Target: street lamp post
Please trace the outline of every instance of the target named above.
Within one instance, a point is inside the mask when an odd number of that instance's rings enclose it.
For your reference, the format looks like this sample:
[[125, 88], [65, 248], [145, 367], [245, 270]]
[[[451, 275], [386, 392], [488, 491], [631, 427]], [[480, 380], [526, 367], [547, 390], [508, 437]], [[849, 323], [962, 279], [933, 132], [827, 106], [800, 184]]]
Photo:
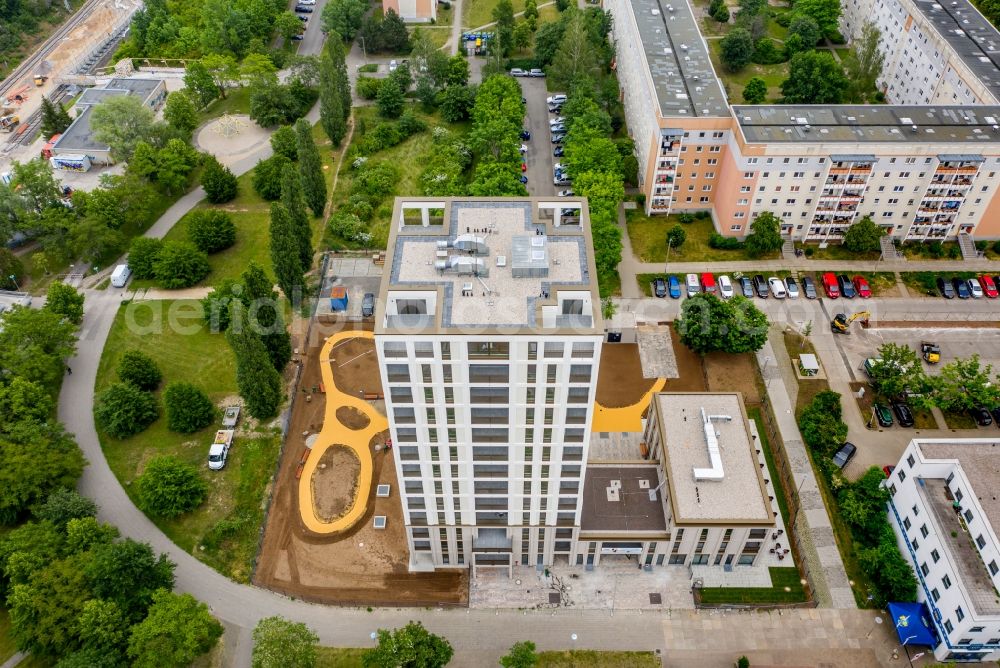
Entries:
[[664, 269], [664, 273], [666, 274], [668, 270], [667, 267], [669, 260], [670, 251], [672, 247], [672, 238], [667, 238], [668, 243]]
[[366, 64], [367, 64], [367, 58], [365, 44], [365, 40], [363, 36], [359, 36], [360, 39], [363, 52], [363, 58]]
[[9, 278], [14, 285], [16, 291], [20, 292], [20, 289], [18, 284], [16, 280], [16, 275], [12, 274], [8, 276], [10, 277]]

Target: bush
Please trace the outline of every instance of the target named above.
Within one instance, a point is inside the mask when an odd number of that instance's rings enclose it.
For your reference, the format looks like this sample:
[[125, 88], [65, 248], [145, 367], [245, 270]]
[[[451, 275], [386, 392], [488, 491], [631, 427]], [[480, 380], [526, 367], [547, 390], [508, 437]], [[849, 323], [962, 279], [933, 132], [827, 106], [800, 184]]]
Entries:
[[133, 349], [125, 352], [119, 362], [117, 369], [117, 374], [122, 383], [128, 383], [144, 391], [154, 391], [159, 385], [162, 378], [162, 373], [154, 361], [148, 356], [138, 350]]
[[830, 42], [836, 45], [846, 45], [847, 41], [846, 37], [838, 31], [834, 31], [828, 38]]
[[752, 59], [754, 63], [766, 65], [780, 63], [787, 59], [786, 54], [783, 48], [779, 48], [772, 39], [765, 37], [758, 40], [755, 44]]
[[271, 137], [270, 142], [275, 155], [279, 155], [284, 157], [291, 161], [295, 161], [297, 157], [296, 135], [291, 126], [283, 125], [274, 132]]
[[405, 138], [426, 130], [428, 125], [409, 110], [407, 110], [401, 115], [397, 125], [400, 134]]
[[266, 201], [277, 201], [281, 195], [281, 184], [282, 176], [285, 166], [292, 163], [285, 155], [276, 154], [269, 158], [258, 162], [254, 169], [252, 180], [252, 185], [256, 193]]
[[706, 210], [699, 210], [694, 213], [695, 219], [700, 220], [706, 220], [711, 219], [711, 215], [710, 211]]
[[135, 279], [155, 279], [155, 267], [156, 259], [163, 245], [163, 240], [145, 237], [137, 237], [131, 241], [127, 262], [132, 274]]
[[152, 459], [136, 482], [137, 491], [142, 509], [150, 515], [167, 518], [175, 517], [201, 505], [207, 495], [207, 485], [195, 468], [182, 462], [173, 456], [161, 456]]
[[207, 200], [211, 203], [216, 204], [228, 202], [235, 198], [238, 190], [238, 185], [236, 177], [228, 167], [224, 167], [218, 160], [213, 157], [206, 160], [201, 179], [201, 183], [205, 191]]
[[351, 195], [341, 210], [349, 213], [357, 217], [362, 220], [367, 221], [371, 219], [373, 212], [373, 207], [365, 195], [358, 193]]
[[639, 208], [644, 208], [646, 201], [646, 196], [643, 192], [636, 195], [636, 203]]
[[366, 163], [359, 171], [355, 178], [354, 189], [367, 195], [373, 201], [378, 201], [385, 197], [394, 193], [396, 184], [398, 180], [398, 170], [390, 164], [382, 162], [383, 163]]
[[714, 232], [710, 234], [708, 242], [710, 248], [728, 250], [737, 250], [743, 248], [744, 243], [733, 237], [726, 237], [718, 233]]
[[1000, 253], [1000, 240], [996, 240], [998, 241], [993, 242], [992, 247], [993, 252], [998, 253]]
[[667, 233], [667, 242], [670, 247], [676, 249], [683, 245], [686, 239], [686, 233], [683, 227], [676, 223]]
[[780, 13], [774, 16], [775, 22], [779, 25], [786, 28], [790, 26], [792, 19], [792, 12], [783, 12], [785, 13]]
[[799, 421], [799, 425], [804, 442], [821, 456], [824, 461], [843, 443], [847, 435], [847, 426], [842, 420], [841, 394], [829, 390], [818, 393], [811, 402], [803, 411]]
[[210, 254], [215, 253], [230, 247], [236, 242], [236, 228], [229, 214], [223, 211], [211, 209], [193, 211], [188, 217], [187, 229], [189, 238], [194, 245], [200, 250]]
[[397, 145], [403, 140], [396, 123], [380, 123], [367, 132], [359, 143], [359, 149], [362, 154], [372, 154]]
[[364, 244], [371, 242], [371, 236], [366, 225], [356, 216], [352, 214], [344, 212], [339, 212], [331, 216], [329, 226], [331, 232], [346, 241]]
[[197, 283], [206, 277], [210, 271], [207, 255], [189, 242], [180, 242], [171, 241], [164, 242], [155, 264], [155, 274], [157, 279], [164, 288], [171, 289], [177, 289], [189, 287]]
[[180, 433], [191, 433], [199, 430], [212, 423], [215, 413], [215, 407], [205, 393], [199, 388], [190, 383], [182, 382], [173, 382], [166, 387], [163, 396], [167, 414], [168, 428], [172, 431]]
[[159, 417], [159, 412], [155, 397], [150, 393], [128, 383], [114, 383], [98, 395], [94, 410], [95, 417], [99, 425], [110, 435], [119, 439], [123, 439], [143, 431]]
[[366, 100], [375, 100], [378, 96], [382, 83], [382, 79], [369, 77], [359, 76], [356, 85], [356, 91], [359, 97]]
[[695, 216], [691, 213], [679, 213], [678, 216], [678, 222], [685, 224], [692, 224], [695, 220]]

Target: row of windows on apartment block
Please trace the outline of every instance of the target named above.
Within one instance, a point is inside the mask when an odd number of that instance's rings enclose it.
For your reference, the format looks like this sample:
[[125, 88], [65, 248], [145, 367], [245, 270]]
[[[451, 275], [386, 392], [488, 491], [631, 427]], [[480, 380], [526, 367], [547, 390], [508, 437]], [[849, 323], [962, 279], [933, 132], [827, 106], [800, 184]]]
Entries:
[[[472, 472], [472, 478], [508, 478], [512, 476], [518, 478], [535, 479], [540, 478], [545, 479], [550, 477], [554, 472], [559, 474], [561, 478], [580, 478], [583, 468], [579, 465], [569, 465], [557, 467], [553, 470], [551, 466], [544, 464], [533, 465], [505, 464], [474, 464]], [[403, 478], [423, 478], [422, 464], [410, 464], [402, 463], [401, 468]], [[441, 464], [431, 464], [432, 477], [436, 479], [442, 478]], [[462, 479], [458, 465], [450, 465], [451, 480]]]
[[[415, 341], [410, 344], [404, 341], [390, 341], [383, 344], [383, 357], [388, 358], [409, 358], [408, 345], [412, 345], [413, 357], [452, 360], [452, 342]], [[564, 342], [543, 342], [543, 358], [563, 358], [569, 349], [572, 358], [593, 358], [596, 348], [593, 341], [573, 342], [568, 348]], [[471, 341], [466, 343], [467, 359], [510, 359], [510, 342]], [[528, 360], [538, 359], [539, 342], [530, 341], [528, 345]]]
[[[510, 383], [510, 365], [499, 363], [479, 364], [467, 364], [468, 383]], [[568, 383], [589, 383], [592, 378], [592, 364], [546, 364], [544, 380], [550, 384], [558, 381], [560, 369], [568, 369]], [[386, 364], [386, 372], [389, 383], [413, 383], [408, 364], [390, 364]], [[433, 364], [420, 364], [421, 381], [425, 384], [433, 383]], [[538, 364], [526, 364], [526, 383], [539, 382]], [[453, 367], [450, 363], [441, 365], [443, 383], [454, 383]]]
[[[726, 565], [731, 565], [735, 554], [727, 554], [734, 529], [726, 529], [714, 557], [704, 551], [709, 531], [708, 529], [701, 529], [691, 558], [690, 565], [719, 565], [725, 560]], [[749, 565], [753, 564], [767, 534], [767, 529], [750, 529], [748, 539], [740, 549], [737, 565]], [[680, 553], [680, 549], [686, 529], [678, 528], [670, 551], [669, 560], [670, 564], [684, 565], [689, 555]]]
[[[524, 424], [535, 425], [538, 411], [543, 411], [542, 420], [545, 425], [560, 424], [586, 424], [589, 408], [569, 406], [564, 407], [525, 408]], [[459, 408], [463, 413], [468, 410], [468, 422], [472, 424], [487, 424], [506, 425], [510, 424], [510, 409], [506, 406], [472, 406]], [[410, 406], [394, 406], [393, 413], [393, 425], [416, 424], [417, 408]], [[432, 406], [428, 406], [423, 409], [423, 415], [428, 425], [437, 424], [439, 415], [438, 409]], [[446, 406], [444, 410], [445, 423], [451, 425], [456, 424], [456, 407]], [[578, 430], [581, 437], [583, 430]], [[575, 435], [577, 431], [568, 432]]]
[[[511, 400], [510, 388], [505, 386], [468, 387], [468, 404], [509, 404]], [[568, 404], [589, 404], [590, 385], [577, 387], [546, 387], [544, 392], [545, 404], [555, 404], [557, 390]], [[393, 404], [408, 404], [415, 403], [413, 389], [409, 386], [389, 386], [389, 398]], [[432, 386], [423, 387], [424, 404], [437, 404], [436, 396], [438, 389]], [[532, 386], [524, 389], [522, 404], [534, 404], [539, 396]], [[442, 393], [445, 404], [455, 404], [455, 395], [453, 386], [445, 386]]]
[[[473, 491], [475, 495], [484, 494], [509, 495], [514, 494], [518, 480], [510, 481], [506, 479], [489, 479], [473, 481]], [[438, 479], [433, 481], [407, 480], [403, 483], [405, 494], [410, 495], [424, 494], [429, 495], [443, 496], [445, 486], [443, 481]], [[580, 480], [564, 480], [559, 483], [558, 488], [552, 487], [559, 495], [559, 502], [560, 506], [572, 503], [575, 508], [575, 498], [569, 498], [579, 494], [580, 486]], [[550, 489], [549, 481], [543, 480], [522, 480], [523, 497], [547, 497]], [[460, 482], [455, 475], [451, 482], [452, 498], [460, 496]], [[435, 506], [442, 505], [435, 501]], [[420, 497], [411, 497], [415, 499]]]
[[[578, 496], [562, 496], [557, 499], [544, 496], [531, 496], [521, 497], [521, 506], [524, 513], [522, 524], [529, 524], [529, 513], [534, 505], [536, 510], [541, 512], [560, 511], [565, 512], [575, 510], [577, 506]], [[478, 496], [474, 498], [475, 511], [502, 510], [513, 513], [516, 518], [516, 511], [508, 510], [513, 506], [517, 506], [516, 497], [504, 496], [489, 497], [485, 496]], [[469, 498], [456, 495], [449, 499], [442, 497], [432, 498], [433, 504], [438, 512], [445, 512], [452, 506], [458, 506], [457, 502], [462, 498]], [[408, 510], [415, 511], [427, 510], [425, 497], [415, 496], [406, 496]]]
[[[536, 454], [541, 454], [540, 462], [550, 462], [552, 457], [551, 446], [544, 446], [538, 450], [532, 445], [505, 444], [498, 446], [472, 446], [471, 451], [471, 460], [476, 463], [492, 461], [508, 462], [515, 465], [534, 462]], [[397, 457], [401, 463], [421, 461], [419, 445], [397, 446]], [[564, 446], [558, 458], [561, 462], [583, 461], [583, 446]], [[449, 452], [445, 460], [454, 463], [470, 460], [470, 451], [465, 449], [460, 452], [458, 446], [449, 446]], [[430, 462], [440, 462], [444, 453], [444, 448], [427, 445]]]
[[[543, 548], [545, 529], [525, 528], [520, 531], [520, 543], [518, 551], [522, 553], [522, 564], [528, 565], [527, 559], [530, 553]], [[410, 529], [415, 551], [431, 551], [432, 534], [429, 528], [414, 527]], [[567, 528], [556, 528], [554, 534], [554, 545], [556, 553], [567, 553], [571, 551], [573, 529]], [[438, 535], [439, 544], [443, 564], [449, 564], [452, 560], [452, 551], [449, 545], [447, 529], [441, 528]], [[465, 563], [465, 551], [464, 532], [457, 528], [454, 546], [455, 562], [460, 565]]]

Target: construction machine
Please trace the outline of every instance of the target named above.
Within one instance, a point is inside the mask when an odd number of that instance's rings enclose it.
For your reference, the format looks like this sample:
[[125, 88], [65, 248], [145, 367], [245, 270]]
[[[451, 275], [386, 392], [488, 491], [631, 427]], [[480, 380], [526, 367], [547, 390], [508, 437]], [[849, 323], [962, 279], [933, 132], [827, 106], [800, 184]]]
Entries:
[[20, 120], [18, 116], [14, 114], [7, 114], [9, 115], [0, 116], [0, 131], [9, 133], [13, 132], [20, 122]]
[[926, 341], [921, 341], [920, 347], [923, 359], [929, 364], [936, 364], [940, 362], [940, 346], [934, 342]]
[[831, 322], [831, 329], [833, 333], [846, 334], [850, 334], [850, 325], [856, 320], [861, 319], [862, 327], [867, 328], [869, 325], [870, 311], [861, 311], [850, 316], [843, 313], [837, 313]]
[[33, 78], [34, 84], [36, 87], [40, 87], [44, 85], [44, 83], [49, 79], [46, 75], [36, 74]]

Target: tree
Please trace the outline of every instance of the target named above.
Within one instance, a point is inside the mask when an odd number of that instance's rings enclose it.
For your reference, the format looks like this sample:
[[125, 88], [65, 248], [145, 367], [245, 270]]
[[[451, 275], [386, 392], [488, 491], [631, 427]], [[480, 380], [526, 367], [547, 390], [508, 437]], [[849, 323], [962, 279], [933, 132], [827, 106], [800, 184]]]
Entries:
[[215, 53], [210, 53], [201, 58], [200, 62], [212, 77], [222, 98], [226, 99], [226, 89], [240, 80], [240, 68], [235, 57], [229, 54]]
[[[129, 624], [116, 602], [92, 598], [84, 603], [78, 625], [79, 636], [82, 644], [86, 649], [68, 656], [71, 657], [70, 666], [77, 665], [83, 668], [94, 665], [111, 667], [123, 663], [122, 648], [126, 645]], [[57, 665], [63, 668], [67, 662], [64, 657]], [[89, 653], [97, 653], [92, 658]]]
[[888, 399], [897, 399], [909, 391], [921, 393], [927, 381], [918, 356], [909, 346], [888, 342], [879, 347], [878, 357], [871, 367], [869, 372], [873, 388], [882, 396]]
[[512, 46], [523, 52], [530, 46], [532, 37], [532, 31], [528, 22], [521, 22], [516, 24], [512, 33]]
[[210, 613], [206, 605], [199, 602], [189, 594], [175, 594], [161, 589], [153, 595], [148, 615], [145, 620], [132, 627], [128, 645], [128, 655], [136, 668], [184, 668], [198, 657], [210, 650], [222, 633], [222, 626]]
[[15, 208], [19, 209], [18, 213], [26, 213], [41, 214], [46, 209], [61, 206], [62, 188], [59, 182], [55, 178], [51, 164], [47, 160], [36, 158], [24, 163], [13, 161], [11, 171], [10, 191], [16, 194]]
[[205, 160], [201, 183], [206, 193], [206, 199], [211, 203], [216, 204], [228, 202], [236, 197], [238, 190], [238, 185], [236, 177], [229, 168], [222, 165], [213, 155]]
[[344, 40], [351, 41], [362, 26], [363, 19], [369, 4], [363, 0], [333, 0], [324, 7], [321, 16], [323, 30], [328, 33], [334, 33]]
[[154, 272], [156, 278], [165, 289], [177, 289], [189, 287], [204, 279], [210, 271], [207, 255], [189, 242], [169, 241], [163, 243], [154, 263]]
[[[507, 54], [511, 50], [513, 43], [514, 25], [515, 21], [513, 7], [510, 0], [499, 0], [492, 10], [492, 18], [495, 24], [494, 31], [496, 43], [502, 53]], [[493, 48], [492, 42], [489, 48]]]
[[199, 123], [197, 109], [189, 94], [184, 91], [176, 91], [168, 94], [164, 110], [164, 118], [171, 127], [175, 129], [180, 136], [188, 139]]
[[938, 407], [945, 411], [957, 412], [968, 410], [975, 407], [983, 407], [990, 409], [1000, 406], [1000, 387], [992, 377], [992, 365], [982, 365], [978, 353], [966, 359], [958, 359], [948, 364], [943, 365], [939, 375], [931, 378], [934, 400]]
[[281, 202], [289, 215], [290, 226], [298, 247], [299, 258], [302, 268], [306, 270], [311, 267], [313, 258], [312, 239], [312, 231], [302, 189], [301, 179], [297, 170], [291, 164], [285, 168], [282, 178], [282, 191]]
[[530, 641], [522, 641], [514, 644], [506, 655], [500, 659], [500, 665], [504, 668], [534, 668], [538, 662], [538, 657], [536, 653], [536, 647], [534, 643]]
[[272, 203], [271, 210], [270, 239], [271, 243], [271, 257], [278, 284], [289, 300], [293, 299], [297, 293], [301, 292], [304, 285], [304, 269], [301, 262], [301, 249], [288, 211], [282, 203]]
[[281, 154], [277, 153], [269, 158], [259, 161], [255, 167], [252, 177], [252, 186], [259, 196], [268, 201], [274, 201], [280, 198], [282, 177], [285, 167], [292, 164], [288, 158]]
[[536, 23], [539, 17], [539, 12], [537, 6], [536, 0], [526, 0], [524, 6], [523, 15], [533, 34], [537, 26]]
[[850, 226], [846, 232], [843, 241], [844, 247], [853, 252], [860, 253], [873, 252], [879, 250], [881, 237], [886, 234], [886, 229], [875, 223], [870, 216], [865, 216]]
[[[240, 393], [246, 404], [248, 412], [257, 419], [264, 420], [274, 417], [281, 399], [281, 379], [274, 367], [267, 350], [260, 337], [249, 327], [236, 327], [230, 326], [226, 331], [227, 340], [235, 355], [237, 371], [237, 383]], [[245, 323], [245, 311], [242, 303], [233, 303], [234, 318]]]
[[210, 425], [215, 415], [215, 407], [204, 391], [190, 383], [176, 381], [167, 385], [163, 395], [167, 414], [168, 428], [172, 431], [180, 433], [192, 433]]
[[839, 0], [796, 0], [794, 8], [796, 15], [807, 16], [813, 19], [818, 26], [822, 36], [830, 38], [838, 34], [838, 25], [841, 12], [841, 6]]
[[53, 103], [50, 99], [43, 96], [41, 102], [41, 111], [42, 115], [41, 134], [46, 140], [50, 139], [53, 135], [63, 133], [68, 128], [72, 121], [68, 113], [62, 105]]
[[[76, 443], [60, 429], [44, 433], [36, 428], [28, 433], [19, 435], [16, 441], [12, 439], [0, 439], [0, 524], [10, 525], [23, 518], [28, 509], [44, 501], [57, 489], [73, 487], [82, 473], [85, 461]], [[44, 451], [45, 467], [38, 465], [38, 456]]]
[[461, 85], [449, 85], [438, 95], [438, 102], [443, 119], [451, 123], [459, 122], [469, 117], [475, 100], [475, 91], [467, 86]]
[[121, 382], [131, 384], [143, 391], [154, 391], [159, 385], [162, 378], [162, 373], [152, 358], [138, 350], [132, 349], [126, 351], [122, 356], [117, 367], [117, 374]]
[[150, 545], [127, 538], [121, 541], [107, 542], [94, 548], [89, 562], [85, 567], [85, 573], [95, 596], [101, 599], [113, 602], [117, 605], [128, 624], [135, 624], [145, 617], [156, 591], [173, 589], [174, 581], [174, 564], [163, 554], [157, 556]]
[[317, 652], [318, 636], [303, 623], [291, 621], [275, 616], [262, 619], [258, 622], [253, 632], [254, 645], [251, 664], [252, 668], [312, 668], [316, 663], [318, 656]]
[[847, 426], [842, 420], [841, 394], [832, 391], [826, 390], [818, 393], [802, 412], [798, 422], [804, 442], [812, 449], [824, 457], [828, 456], [845, 441], [847, 434]]
[[852, 97], [858, 101], [869, 101], [877, 92], [877, 81], [881, 75], [885, 57], [879, 46], [879, 42], [881, 34], [879, 29], [873, 21], [866, 21], [863, 25], [860, 35], [852, 41], [851, 57], [847, 59], [847, 72], [852, 85], [853, 93]]
[[755, 76], [748, 80], [743, 90], [742, 95], [744, 102], [755, 105], [761, 104], [765, 102], [767, 97], [767, 84], [763, 78]]
[[291, 126], [283, 125], [276, 130], [272, 135], [270, 141], [274, 154], [282, 156], [288, 160], [293, 161], [297, 160], [297, 156], [296, 135], [294, 130]]
[[53, 491], [39, 508], [34, 511], [35, 517], [40, 520], [48, 521], [61, 530], [65, 530], [66, 526], [71, 520], [97, 516], [97, 506], [94, 501], [73, 490], [65, 488], [60, 488]]
[[137, 237], [132, 240], [129, 250], [128, 259], [128, 265], [135, 279], [150, 279], [155, 278], [155, 271], [156, 259], [162, 248], [163, 244], [162, 240], [146, 237]]
[[[173, 138], [168, 141], [166, 145], [156, 153], [154, 170], [151, 175], [163, 188], [169, 194], [184, 190], [187, 186], [189, 173], [198, 162], [199, 156], [190, 145], [179, 139]], [[143, 146], [142, 142], [138, 146]]]
[[820, 26], [812, 16], [800, 13], [795, 13], [788, 27], [788, 37], [795, 35], [801, 40], [801, 44], [805, 50], [810, 50], [814, 48], [822, 36]]
[[730, 12], [724, 0], [712, 0], [709, 6], [709, 15], [715, 20], [720, 23], [727, 23], [730, 18]]
[[144, 105], [137, 95], [120, 95], [108, 98], [93, 107], [90, 116], [90, 123], [94, 140], [109, 145], [112, 158], [119, 161], [128, 160], [135, 149], [136, 144], [140, 141], [149, 141], [154, 133], [155, 123], [153, 111]]
[[409, 36], [405, 22], [394, 9], [390, 8], [385, 12], [383, 20], [379, 23], [377, 45], [379, 50], [400, 53], [407, 53], [410, 47]]
[[199, 209], [187, 215], [187, 231], [189, 240], [200, 250], [209, 254], [218, 252], [232, 246], [236, 240], [236, 230], [235, 225], [228, 213], [215, 209]]
[[10, 615], [11, 629], [10, 633], [19, 649], [43, 656], [60, 656], [79, 648], [76, 632], [78, 620], [89, 594], [87, 582], [80, 566], [84, 559], [84, 555], [73, 555], [64, 559], [57, 559], [30, 574], [26, 582], [13, 586], [7, 600]]
[[96, 420], [103, 430], [115, 438], [123, 439], [143, 431], [159, 417], [159, 411], [155, 397], [150, 393], [126, 383], [114, 383], [104, 390], [98, 395], [94, 410]]
[[741, 27], [737, 27], [730, 31], [720, 42], [720, 58], [724, 67], [731, 72], [738, 72], [750, 63], [754, 48], [754, 41], [749, 31]]
[[57, 314], [72, 323], [78, 325], [82, 321], [84, 313], [84, 295], [71, 286], [59, 281], [52, 282], [47, 291], [45, 308]]
[[454, 653], [450, 644], [446, 639], [430, 633], [420, 623], [411, 621], [405, 627], [391, 631], [379, 629], [377, 633], [378, 638], [376, 647], [365, 652], [362, 658], [363, 668], [442, 668], [450, 661]]
[[760, 349], [766, 343], [768, 323], [766, 316], [744, 297], [737, 296], [727, 300], [720, 299], [713, 294], [702, 293], [685, 300], [682, 306], [681, 316], [674, 324], [682, 342], [694, 351], [703, 355], [709, 352], [718, 351], [733, 353], [753, 352]]
[[686, 239], [686, 233], [683, 227], [679, 224], [675, 224], [667, 233], [667, 242], [669, 247], [676, 249], [683, 245]]
[[380, 86], [376, 102], [380, 115], [387, 118], [396, 118], [401, 114], [405, 104], [405, 100], [403, 92], [394, 78], [387, 78]]
[[142, 474], [135, 482], [141, 507], [149, 514], [158, 517], [168, 518], [175, 517], [198, 507], [204, 501], [208, 491], [208, 486], [194, 467], [181, 461], [173, 456], [168, 455], [156, 457], [148, 462]]
[[[335, 33], [327, 39], [320, 61], [320, 120], [322, 127], [334, 146], [339, 146], [347, 131], [346, 121], [351, 103], [350, 94], [345, 98], [342, 83], [347, 78], [344, 45]], [[345, 114], [345, 104], [347, 109]]]
[[467, 59], [459, 55], [455, 55], [450, 58], [448, 62], [447, 86], [467, 86], [469, 82], [470, 68]]
[[304, 198], [309, 207], [317, 217], [323, 214], [327, 198], [327, 188], [321, 159], [312, 134], [312, 128], [306, 119], [299, 119], [295, 125], [299, 170]]
[[[554, 52], [548, 74], [553, 86], [560, 89], [571, 90], [593, 88], [600, 73], [599, 51], [595, 48], [587, 27], [584, 13], [575, 12], [569, 16], [560, 38], [558, 49]], [[538, 37], [541, 38], [543, 32], [540, 29]]]
[[783, 240], [781, 236], [781, 224], [779, 219], [770, 212], [761, 212], [753, 221], [750, 226], [751, 232], [745, 240], [745, 247], [749, 256], [753, 258], [758, 258], [768, 253], [779, 250], [783, 244]]
[[858, 561], [862, 570], [874, 585], [873, 592], [875, 605], [884, 606], [890, 601], [916, 601], [917, 584], [913, 569], [908, 560], [901, 555], [892, 528], [886, 522], [879, 541], [875, 546], [858, 550]]
[[76, 326], [50, 310], [16, 307], [0, 315], [0, 371], [4, 377], [20, 376], [23, 380], [37, 383], [52, 392], [56, 391], [65, 373], [65, 359], [75, 352]]
[[200, 61], [194, 61], [187, 64], [184, 77], [185, 89], [192, 97], [199, 109], [203, 108], [219, 97], [223, 92], [204, 63]]
[[794, 104], [838, 104], [843, 102], [850, 83], [845, 76], [842, 68], [827, 51], [809, 51], [793, 55], [789, 67], [789, 77], [780, 85], [785, 103]]
[[35, 435], [45, 430], [46, 423], [50, 420], [55, 408], [55, 401], [49, 390], [41, 384], [14, 375], [5, 385], [0, 385], [0, 432], [5, 434], [16, 440], [22, 440], [23, 435]]

